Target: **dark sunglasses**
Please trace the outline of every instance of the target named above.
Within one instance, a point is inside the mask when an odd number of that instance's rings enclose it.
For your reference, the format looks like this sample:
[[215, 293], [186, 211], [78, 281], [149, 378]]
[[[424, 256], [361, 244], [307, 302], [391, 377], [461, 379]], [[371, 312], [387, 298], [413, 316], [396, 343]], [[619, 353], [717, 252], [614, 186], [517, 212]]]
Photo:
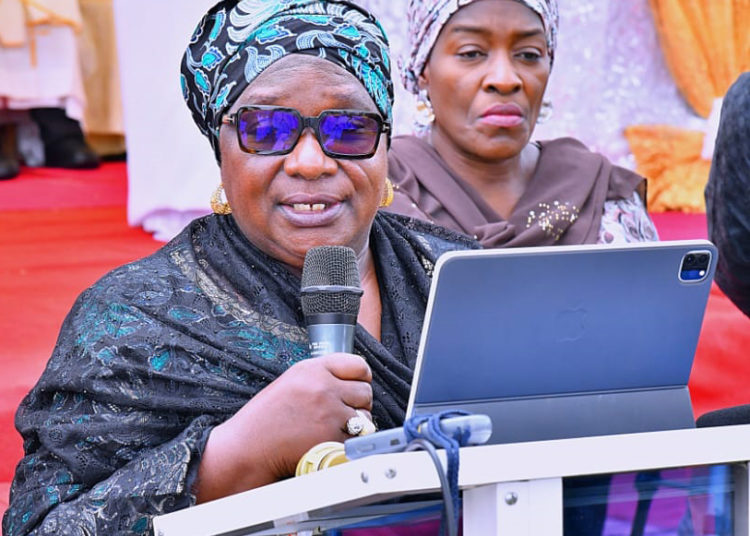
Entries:
[[281, 155], [291, 153], [303, 132], [308, 127], [312, 129], [325, 155], [336, 158], [361, 159], [373, 156], [377, 149], [381, 134], [390, 132], [392, 126], [383, 120], [380, 114], [353, 110], [327, 110], [315, 117], [304, 117], [294, 108], [255, 105], [241, 107], [234, 113], [222, 117], [222, 123], [236, 126], [239, 144], [242, 150], [249, 153], [263, 155]]

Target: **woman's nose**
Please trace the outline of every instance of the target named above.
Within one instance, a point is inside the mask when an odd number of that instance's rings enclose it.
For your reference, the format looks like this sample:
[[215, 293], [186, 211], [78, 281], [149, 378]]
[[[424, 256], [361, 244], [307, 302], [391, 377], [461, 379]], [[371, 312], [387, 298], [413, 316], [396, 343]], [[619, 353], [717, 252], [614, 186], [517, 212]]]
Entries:
[[326, 175], [331, 175], [335, 173], [337, 169], [337, 164], [335, 160], [324, 153], [314, 133], [311, 129], [306, 129], [301, 135], [294, 148], [286, 157], [284, 163], [284, 170], [286, 174], [292, 177], [297, 176], [309, 180], [314, 180]]
[[502, 94], [510, 94], [519, 90], [522, 86], [522, 81], [511, 58], [505, 54], [495, 54], [487, 64], [487, 71], [483, 81], [483, 86], [486, 91], [496, 91]]

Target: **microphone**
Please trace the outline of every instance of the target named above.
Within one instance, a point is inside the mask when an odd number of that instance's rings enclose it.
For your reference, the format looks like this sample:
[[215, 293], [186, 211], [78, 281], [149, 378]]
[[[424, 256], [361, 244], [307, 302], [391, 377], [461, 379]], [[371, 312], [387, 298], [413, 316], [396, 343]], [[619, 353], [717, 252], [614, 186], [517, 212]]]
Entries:
[[343, 246], [318, 246], [310, 249], [306, 254], [301, 279], [301, 305], [309, 335], [311, 357], [317, 357], [336, 352], [352, 353], [354, 334], [362, 293], [354, 249]]

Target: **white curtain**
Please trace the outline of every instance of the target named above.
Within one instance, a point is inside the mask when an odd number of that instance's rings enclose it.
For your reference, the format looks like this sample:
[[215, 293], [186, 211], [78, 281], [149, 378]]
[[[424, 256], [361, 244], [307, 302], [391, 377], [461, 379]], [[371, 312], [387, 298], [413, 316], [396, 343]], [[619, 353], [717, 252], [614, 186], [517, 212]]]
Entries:
[[114, 7], [122, 90], [128, 161], [128, 220], [131, 225], [140, 225], [160, 239], [167, 240], [180, 231], [188, 221], [209, 211], [209, 196], [219, 181], [219, 171], [209, 144], [195, 125], [184, 102], [179, 83], [180, 61], [192, 32], [205, 11], [214, 4], [215, 0], [115, 0]]

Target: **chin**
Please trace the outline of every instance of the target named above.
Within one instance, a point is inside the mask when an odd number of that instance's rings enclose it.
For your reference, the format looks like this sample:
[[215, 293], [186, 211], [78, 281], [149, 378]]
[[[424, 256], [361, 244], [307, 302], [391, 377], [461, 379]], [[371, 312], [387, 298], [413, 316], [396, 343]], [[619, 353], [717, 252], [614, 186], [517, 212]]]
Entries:
[[514, 144], [509, 144], [495, 145], [483, 148], [481, 147], [474, 149], [474, 153], [481, 159], [487, 161], [497, 161], [510, 159], [519, 156], [526, 144], [512, 143]]
[[298, 236], [296, 241], [299, 244], [297, 249], [302, 252], [303, 257], [308, 250], [314, 247], [323, 246], [350, 246], [350, 242], [334, 234], [328, 233], [316, 233], [311, 236]]
[[469, 143], [463, 145], [467, 153], [472, 154], [482, 160], [489, 161], [502, 160], [515, 157], [519, 154], [528, 143], [529, 139], [524, 135], [501, 135], [489, 136], [483, 134], [469, 141]]

